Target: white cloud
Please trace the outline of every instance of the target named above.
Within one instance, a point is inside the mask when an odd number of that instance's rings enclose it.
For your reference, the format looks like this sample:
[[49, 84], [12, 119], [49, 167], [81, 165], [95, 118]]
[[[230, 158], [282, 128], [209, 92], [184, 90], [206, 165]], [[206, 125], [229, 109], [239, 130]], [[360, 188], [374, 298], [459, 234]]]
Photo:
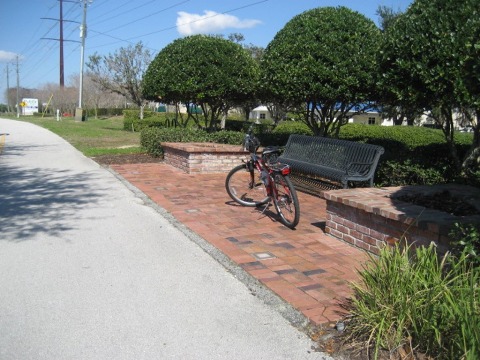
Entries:
[[235, 16], [218, 13], [213, 11], [205, 10], [203, 15], [184, 12], [178, 12], [178, 15], [176, 23], [177, 29], [180, 34], [185, 36], [197, 34], [203, 34], [216, 33], [228, 28], [240, 29], [247, 28], [251, 28], [261, 23], [261, 21], [251, 19], [241, 20]]
[[0, 61], [4, 61], [7, 62], [16, 60], [17, 56], [19, 56], [19, 59], [21, 59], [21, 55], [20, 57], [18, 54], [6, 51], [0, 50]]

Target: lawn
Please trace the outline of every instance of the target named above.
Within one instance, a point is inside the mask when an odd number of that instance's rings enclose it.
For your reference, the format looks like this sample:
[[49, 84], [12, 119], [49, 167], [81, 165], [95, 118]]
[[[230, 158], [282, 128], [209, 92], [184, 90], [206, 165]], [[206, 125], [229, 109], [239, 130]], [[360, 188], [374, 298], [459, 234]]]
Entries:
[[[65, 139], [85, 155], [91, 157], [108, 154], [132, 154], [144, 152], [140, 145], [140, 133], [127, 131], [123, 130], [123, 117], [120, 116], [107, 118], [97, 119], [90, 118], [86, 121], [79, 122], [70, 117], [65, 117], [59, 121], [52, 117], [40, 118], [42, 117], [22, 116], [18, 120], [29, 122], [45, 128], [55, 133]], [[15, 117], [9, 117], [15, 119]]]

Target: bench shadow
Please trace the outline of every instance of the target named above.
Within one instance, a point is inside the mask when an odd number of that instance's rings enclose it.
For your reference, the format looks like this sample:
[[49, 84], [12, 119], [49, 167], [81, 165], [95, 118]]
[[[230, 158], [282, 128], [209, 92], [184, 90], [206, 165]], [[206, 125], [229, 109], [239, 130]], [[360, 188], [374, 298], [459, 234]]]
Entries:
[[326, 221], [323, 221], [319, 222], [311, 223], [311, 225], [320, 229], [325, 233], [326, 227]]

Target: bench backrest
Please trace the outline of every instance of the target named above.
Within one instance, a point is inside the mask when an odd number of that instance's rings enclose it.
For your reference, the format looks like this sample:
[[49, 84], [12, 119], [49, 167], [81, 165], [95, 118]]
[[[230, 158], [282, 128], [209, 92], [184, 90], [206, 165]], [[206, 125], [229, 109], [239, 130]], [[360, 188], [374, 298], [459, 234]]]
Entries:
[[380, 146], [330, 138], [292, 134], [289, 138], [282, 157], [287, 158], [292, 158], [306, 162], [323, 165], [324, 166], [341, 170], [346, 170], [351, 163], [366, 163], [376, 165], [380, 156], [385, 150]]

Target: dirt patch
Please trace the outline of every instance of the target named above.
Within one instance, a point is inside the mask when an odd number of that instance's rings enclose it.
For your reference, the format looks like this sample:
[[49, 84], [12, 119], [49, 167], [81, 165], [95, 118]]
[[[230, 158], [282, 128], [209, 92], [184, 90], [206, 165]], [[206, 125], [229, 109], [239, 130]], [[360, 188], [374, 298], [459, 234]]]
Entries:
[[93, 160], [102, 165], [134, 164], [139, 163], [158, 163], [163, 162], [163, 157], [154, 157], [148, 154], [144, 153], [139, 153], [137, 154], [132, 154], [110, 155], [104, 155], [92, 157]]
[[[351, 339], [347, 332], [339, 332], [333, 328], [329, 330], [319, 330], [308, 335], [317, 343], [316, 351], [325, 352], [335, 359], [340, 360], [371, 360], [375, 359], [375, 351], [372, 346], [369, 350], [364, 342], [358, 342], [354, 339]], [[384, 349], [379, 349], [376, 360], [433, 360], [432, 357], [411, 349], [407, 344], [390, 352]]]

